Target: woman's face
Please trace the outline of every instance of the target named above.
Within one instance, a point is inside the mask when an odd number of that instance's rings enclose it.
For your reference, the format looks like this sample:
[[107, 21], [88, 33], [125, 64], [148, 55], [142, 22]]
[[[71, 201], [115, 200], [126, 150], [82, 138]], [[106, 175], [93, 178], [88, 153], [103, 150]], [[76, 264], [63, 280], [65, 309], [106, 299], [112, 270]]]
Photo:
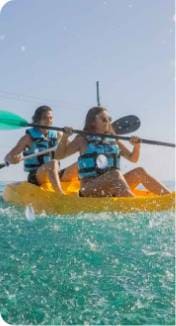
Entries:
[[111, 124], [112, 118], [109, 116], [107, 111], [104, 111], [100, 113], [96, 116], [94, 126], [94, 128], [97, 133], [109, 133], [111, 130]]
[[42, 115], [42, 117], [40, 121], [40, 125], [42, 125], [51, 126], [53, 122], [53, 112], [51, 111], [46, 111], [48, 112], [44, 112]]

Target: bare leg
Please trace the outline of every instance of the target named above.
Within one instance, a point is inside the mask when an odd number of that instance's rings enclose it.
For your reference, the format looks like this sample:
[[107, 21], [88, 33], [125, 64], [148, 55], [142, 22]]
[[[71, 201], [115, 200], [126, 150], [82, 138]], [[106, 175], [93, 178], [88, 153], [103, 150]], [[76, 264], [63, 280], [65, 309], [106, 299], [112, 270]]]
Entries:
[[130, 171], [124, 175], [124, 177], [130, 187], [134, 188], [139, 184], [141, 183], [146, 189], [158, 195], [162, 195], [169, 194], [170, 192], [170, 190], [168, 189], [144, 170], [144, 169], [140, 167]]
[[62, 189], [58, 173], [58, 161], [54, 159], [49, 162], [50, 163], [44, 164], [38, 169], [37, 174], [36, 176], [39, 183], [40, 184], [46, 183], [48, 179], [48, 177], [54, 189], [58, 192], [64, 194], [63, 190]]
[[65, 182], [71, 181], [76, 179], [77, 181], [78, 177], [78, 174], [77, 163], [73, 163], [73, 164], [67, 167], [64, 172], [61, 178], [62, 181], [67, 181]]
[[122, 174], [119, 170], [113, 170], [107, 172], [100, 176], [86, 181], [81, 183], [81, 193], [83, 196], [98, 197], [106, 197], [108, 196], [113, 197], [111, 196], [120, 197], [129, 197], [134, 196], [129, 187]]

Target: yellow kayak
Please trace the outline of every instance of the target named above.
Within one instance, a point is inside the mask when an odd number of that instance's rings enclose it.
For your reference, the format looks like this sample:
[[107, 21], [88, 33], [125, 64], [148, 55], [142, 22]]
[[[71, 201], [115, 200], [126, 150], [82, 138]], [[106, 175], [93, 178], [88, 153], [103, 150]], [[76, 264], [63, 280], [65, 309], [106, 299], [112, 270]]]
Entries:
[[35, 212], [40, 213], [44, 211], [48, 214], [76, 214], [82, 212], [88, 213], [111, 212], [137, 212], [141, 211], [154, 212], [174, 209], [175, 205], [175, 194], [174, 192], [168, 195], [159, 196], [143, 190], [133, 190], [137, 196], [128, 198], [122, 197], [113, 197], [93, 198], [79, 197], [78, 193], [79, 185], [79, 181], [74, 181], [72, 182], [64, 182], [62, 185], [66, 195], [60, 195], [54, 191], [49, 183], [41, 187], [36, 186], [27, 182], [20, 182], [7, 185], [3, 194], [4, 201], [17, 205], [26, 206], [31, 204], [35, 211]]

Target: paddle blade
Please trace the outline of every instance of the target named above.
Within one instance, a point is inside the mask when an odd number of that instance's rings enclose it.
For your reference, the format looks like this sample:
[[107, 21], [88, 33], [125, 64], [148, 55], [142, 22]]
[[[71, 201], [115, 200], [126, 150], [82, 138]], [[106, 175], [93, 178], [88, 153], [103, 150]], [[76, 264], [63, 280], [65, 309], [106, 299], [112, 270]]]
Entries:
[[0, 130], [4, 130], [17, 129], [22, 127], [26, 127], [28, 126], [28, 122], [26, 120], [15, 114], [7, 111], [0, 110]]
[[130, 133], [135, 131], [139, 128], [141, 123], [140, 122], [139, 118], [133, 115], [129, 115], [121, 118], [113, 122], [112, 125], [113, 128], [116, 133], [117, 134], [121, 134], [119, 135]]

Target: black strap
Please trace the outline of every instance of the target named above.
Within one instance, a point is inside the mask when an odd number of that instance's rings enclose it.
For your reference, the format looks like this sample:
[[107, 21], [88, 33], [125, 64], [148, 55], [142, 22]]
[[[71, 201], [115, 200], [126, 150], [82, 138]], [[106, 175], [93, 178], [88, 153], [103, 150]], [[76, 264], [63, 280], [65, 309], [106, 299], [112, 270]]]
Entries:
[[39, 166], [39, 164], [25, 164], [25, 168], [36, 168], [36, 170]]

